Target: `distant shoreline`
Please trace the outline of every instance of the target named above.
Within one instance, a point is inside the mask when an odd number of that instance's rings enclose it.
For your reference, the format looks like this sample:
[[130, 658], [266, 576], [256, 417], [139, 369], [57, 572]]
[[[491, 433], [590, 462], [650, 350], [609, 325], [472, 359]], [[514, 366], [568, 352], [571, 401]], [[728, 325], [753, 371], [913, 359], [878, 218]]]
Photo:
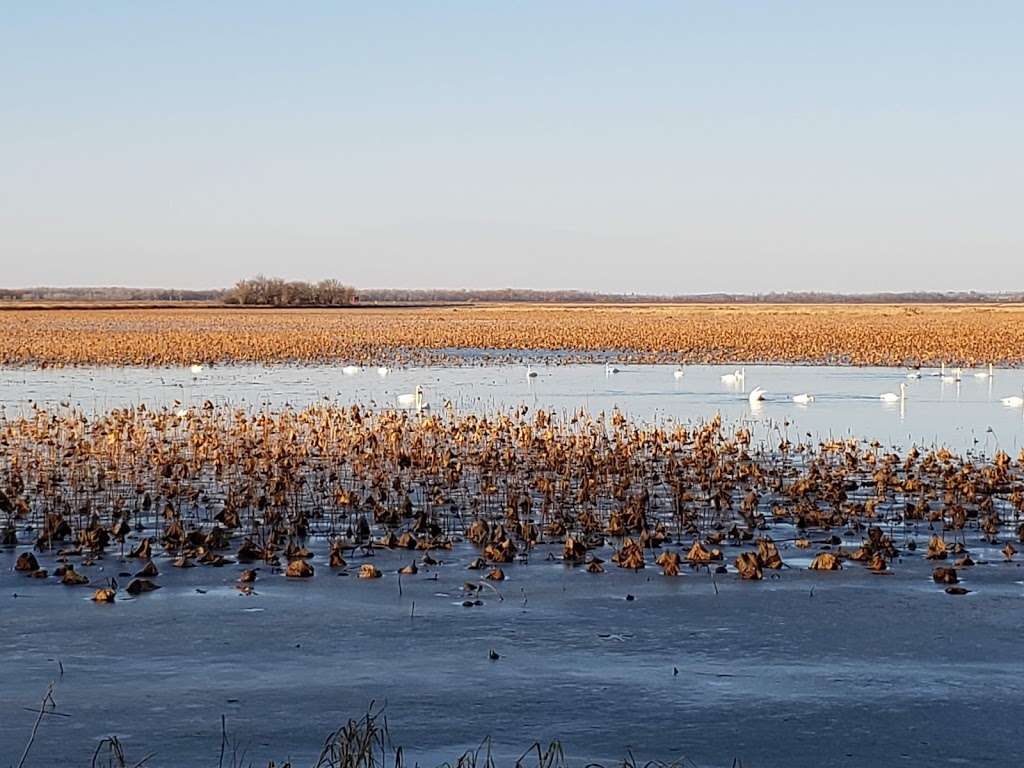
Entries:
[[804, 308], [823, 307], [932, 307], [1010, 308], [1024, 306], [1024, 296], [1011, 298], [957, 299], [936, 298], [919, 300], [885, 299], [842, 299], [824, 298], [815, 301], [763, 300], [754, 298], [727, 300], [627, 300], [601, 301], [581, 300], [549, 301], [515, 300], [415, 301], [361, 302], [344, 305], [329, 305], [309, 304], [280, 306], [272, 305], [245, 305], [216, 301], [194, 300], [166, 301], [131, 300], [119, 301], [81, 299], [77, 300], [0, 300], [0, 311], [43, 311], [47, 310], [88, 311], [200, 309], [234, 311], [346, 311], [396, 309], [479, 308], [517, 307], [525, 309], [564, 308], [626, 309], [632, 307], [680, 308], [717, 307], [769, 308], [774, 307]]
[[0, 311], [46, 311], [50, 310], [81, 311], [151, 310], [198, 309], [237, 311], [284, 311], [335, 310], [342, 311], [376, 309], [409, 309], [477, 306], [478, 302], [419, 302], [359, 303], [347, 305], [294, 305], [284, 306], [262, 305], [242, 305], [211, 301], [128, 301], [114, 302], [103, 300], [52, 301], [40, 300], [23, 300], [8, 301], [0, 300]]

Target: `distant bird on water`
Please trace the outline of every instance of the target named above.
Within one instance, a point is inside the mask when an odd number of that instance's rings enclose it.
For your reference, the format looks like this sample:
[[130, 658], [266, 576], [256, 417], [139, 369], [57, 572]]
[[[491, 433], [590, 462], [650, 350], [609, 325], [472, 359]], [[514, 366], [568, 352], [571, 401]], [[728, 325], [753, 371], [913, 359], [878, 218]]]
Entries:
[[722, 383], [729, 384], [736, 384], [744, 382], [745, 378], [745, 369], [739, 369], [734, 372], [722, 375], [721, 378]]
[[1020, 396], [1010, 396], [1001, 399], [1001, 403], [1006, 406], [1013, 407], [1021, 407], [1024, 403], [1024, 397]]
[[430, 408], [429, 404], [423, 398], [423, 391], [422, 386], [418, 385], [413, 393], [404, 394], [398, 395], [398, 402], [400, 406], [407, 407], [415, 407], [416, 412], [421, 412]]
[[900, 390], [899, 394], [887, 392], [880, 395], [880, 399], [884, 402], [897, 402], [905, 399], [906, 393], [906, 383], [900, 383]]

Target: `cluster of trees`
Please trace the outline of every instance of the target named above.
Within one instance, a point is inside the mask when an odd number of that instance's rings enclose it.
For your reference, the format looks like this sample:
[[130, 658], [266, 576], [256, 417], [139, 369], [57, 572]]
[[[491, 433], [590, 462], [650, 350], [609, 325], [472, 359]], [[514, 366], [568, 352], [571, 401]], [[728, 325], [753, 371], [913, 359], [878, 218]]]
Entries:
[[257, 277], [240, 281], [224, 295], [224, 303], [249, 306], [275, 306], [279, 307], [302, 306], [342, 306], [354, 304], [358, 299], [355, 288], [333, 279], [325, 279], [315, 283], [302, 281], [287, 281], [280, 278]]

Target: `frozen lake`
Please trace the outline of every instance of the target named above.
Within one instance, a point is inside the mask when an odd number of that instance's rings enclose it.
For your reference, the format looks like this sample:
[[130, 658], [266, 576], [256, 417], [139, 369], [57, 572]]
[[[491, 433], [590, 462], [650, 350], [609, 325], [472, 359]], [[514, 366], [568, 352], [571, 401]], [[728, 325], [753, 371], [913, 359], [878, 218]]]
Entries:
[[[1001, 404], [1004, 397], [1023, 393], [1024, 370], [996, 370], [991, 378], [976, 378], [973, 371], [964, 371], [961, 382], [946, 382], [933, 371], [923, 371], [921, 379], [909, 379], [903, 369], [793, 366], [746, 366], [743, 382], [726, 385], [720, 378], [736, 368], [689, 366], [678, 380], [671, 366], [623, 366], [619, 373], [608, 375], [600, 364], [536, 367], [537, 378], [527, 378], [524, 366], [474, 366], [393, 370], [383, 377], [370, 367], [346, 376], [340, 366], [226, 366], [207, 368], [195, 376], [186, 369], [112, 368], [0, 370], [0, 402], [9, 416], [25, 410], [33, 402], [52, 408], [64, 402], [92, 413], [139, 403], [158, 406], [178, 401], [199, 406], [204, 400], [249, 407], [294, 405], [300, 407], [323, 398], [394, 408], [399, 394], [412, 392], [418, 383], [435, 409], [446, 402], [461, 410], [490, 411], [525, 405], [567, 413], [583, 407], [592, 413], [617, 407], [632, 419], [648, 422], [667, 419], [705, 421], [719, 411], [726, 422], [753, 421], [766, 427], [754, 432], [774, 443], [777, 433], [798, 441], [809, 432], [814, 439], [847, 436], [879, 440], [886, 445], [943, 445], [959, 452], [975, 450], [991, 455], [998, 447], [1015, 456], [1024, 445], [1024, 411]], [[768, 400], [752, 409], [746, 394], [758, 385], [768, 391]], [[902, 382], [908, 386], [903, 402], [881, 402], [881, 393], [898, 393]], [[793, 394], [810, 393], [816, 399], [805, 406], [792, 402]]]
[[[971, 547], [979, 563], [962, 576], [970, 595], [951, 597], [930, 579], [932, 564], [919, 552], [894, 563], [892, 575], [878, 576], [856, 566], [834, 573], [805, 571], [807, 555], [786, 546], [779, 550], [797, 568], [757, 583], [686, 569], [683, 576], [669, 579], [653, 568], [593, 575], [545, 557], [561, 547], [540, 547], [526, 564], [505, 565], [507, 579], [481, 594], [483, 606], [464, 608], [462, 582], [477, 578], [465, 566], [478, 552], [467, 544], [440, 556], [445, 563], [402, 578], [401, 596], [395, 571], [417, 553], [380, 551], [373, 560], [385, 577], [361, 582], [352, 573], [339, 576], [326, 567], [324, 546], [314, 545], [316, 578], [298, 582], [261, 568], [255, 595], [243, 596], [232, 586], [242, 566], [180, 570], [158, 556], [162, 590], [107, 606], [89, 602], [91, 591], [14, 575], [14, 552], [0, 552], [0, 660], [6, 672], [0, 685], [0, 755], [13, 764], [28, 735], [41, 694], [56, 679], [59, 716], [45, 722], [30, 766], [85, 765], [101, 736], [119, 735], [135, 760], [156, 751], [150, 766], [217, 766], [221, 714], [254, 766], [291, 758], [295, 766], [311, 766], [325, 735], [373, 701], [386, 702], [393, 737], [420, 765], [437, 765], [491, 736], [501, 765], [509, 765], [531, 742], [559, 738], [573, 760], [613, 763], [631, 749], [640, 760], [686, 758], [701, 766], [730, 766], [734, 757], [751, 766], [1014, 765], [1022, 758], [1024, 658], [1020, 651], [1020, 618], [1024, 609], [1024, 568], [1003, 561], [996, 548]], [[108, 574], [138, 568], [111, 555], [102, 563]]]
[[[638, 573], [610, 566], [601, 576], [561, 563], [559, 545], [541, 545], [524, 561], [503, 566], [508, 579], [481, 593], [482, 605], [464, 608], [463, 583], [481, 576], [465, 568], [480, 552], [465, 542], [400, 582], [395, 571], [422, 553], [378, 549], [373, 561], [385, 574], [376, 581], [357, 580], [358, 554], [343, 573], [327, 568], [327, 542], [313, 538], [315, 579], [295, 582], [264, 565], [251, 596], [234, 588], [243, 565], [174, 569], [167, 554], [154, 555], [161, 590], [105, 606], [92, 603], [90, 587], [68, 587], [13, 572], [15, 559], [28, 545], [0, 550], [0, 727], [0, 765], [17, 764], [48, 682], [56, 681], [57, 713], [44, 720], [27, 766], [87, 765], [101, 737], [121, 737], [131, 764], [152, 752], [151, 768], [219, 765], [222, 715], [248, 766], [291, 759], [295, 767], [312, 765], [327, 734], [374, 702], [385, 704], [393, 739], [407, 749], [407, 761], [433, 767], [490, 737], [500, 765], [510, 765], [532, 742], [560, 739], [574, 765], [617, 762], [631, 750], [638, 760], [686, 758], [696, 766], [853, 766], [1018, 764], [1024, 759], [1021, 624], [1024, 607], [1024, 570], [974, 534], [967, 543], [976, 565], [960, 573], [969, 594], [954, 597], [934, 583], [922, 550], [933, 530], [922, 520], [899, 532], [920, 546], [893, 563], [891, 575], [875, 575], [856, 564], [836, 573], [808, 572], [811, 552], [779, 543], [788, 567], [755, 584], [686, 567], [681, 578], [664, 577], [652, 564]], [[182, 369], [0, 369], [0, 403], [8, 417], [40, 406], [98, 412], [134, 404], [232, 404], [247, 408], [301, 406], [323, 399], [394, 408], [398, 396], [422, 385], [432, 406], [484, 412], [525, 405], [562, 412], [620, 410], [637, 421], [705, 421], [719, 411], [727, 422], [754, 422], [759, 441], [852, 436], [900, 446], [942, 444], [959, 451], [1018, 453], [1024, 445], [1024, 414], [999, 400], [1022, 390], [1024, 371], [997, 370], [991, 379], [965, 372], [959, 384], [928, 374], [911, 381], [901, 369], [746, 366], [743, 383], [728, 385], [721, 378], [731, 367], [691, 367], [677, 380], [670, 366], [627, 366], [608, 376], [601, 365], [539, 367], [533, 380], [520, 365], [344, 372], [340, 367], [214, 367], [194, 374]], [[87, 569], [94, 585], [139, 569], [112, 548]], [[907, 383], [906, 400], [883, 404], [878, 395]], [[761, 407], [752, 407], [745, 394], [757, 385], [771, 393]], [[58, 566], [57, 551], [38, 553], [45, 568]], [[813, 392], [814, 402], [798, 406], [791, 397]], [[861, 535], [837, 530], [850, 548]], [[595, 552], [607, 561], [613, 549], [607, 545]], [[738, 552], [724, 544], [726, 563]]]

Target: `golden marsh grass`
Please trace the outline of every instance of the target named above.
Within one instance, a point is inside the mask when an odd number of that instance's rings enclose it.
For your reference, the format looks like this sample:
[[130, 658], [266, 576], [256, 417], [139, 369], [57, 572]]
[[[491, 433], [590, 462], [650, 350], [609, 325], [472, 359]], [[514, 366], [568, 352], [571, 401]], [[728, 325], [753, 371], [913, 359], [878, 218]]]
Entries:
[[499, 360], [516, 358], [518, 351], [558, 350], [564, 360], [620, 359], [635, 362], [720, 363], [735, 362], [834, 363], [858, 365], [1017, 365], [1024, 361], [1024, 305], [669, 305], [595, 306], [487, 305], [483, 306], [328, 310], [237, 310], [214, 308], [160, 309], [118, 309], [0, 310], [0, 363], [7, 365], [180, 365], [218, 363], [450, 363], [456, 359], [443, 350], [474, 348], [491, 352]]

